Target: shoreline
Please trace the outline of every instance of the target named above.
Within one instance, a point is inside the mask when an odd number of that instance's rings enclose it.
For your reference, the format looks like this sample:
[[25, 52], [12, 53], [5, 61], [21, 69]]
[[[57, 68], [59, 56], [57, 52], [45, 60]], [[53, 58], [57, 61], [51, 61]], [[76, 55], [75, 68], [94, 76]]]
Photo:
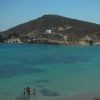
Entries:
[[100, 41], [97, 42], [97, 41], [93, 43], [88, 43], [80, 41], [74, 42], [76, 41], [66, 41], [58, 40], [54, 40], [40, 39], [34, 39], [36, 40], [24, 42], [20, 41], [12, 41], [0, 42], [1, 45], [2, 43], [5, 44], [40, 44], [47, 45], [45, 44], [49, 45], [47, 44], [52, 45], [66, 45], [64, 46], [76, 45], [74, 46], [80, 45], [84, 46], [91, 45], [100, 45]]
[[14, 100], [34, 100], [32, 99], [37, 100], [100, 100], [97, 98], [100, 98], [100, 92], [92, 92], [90, 93], [82, 94], [78, 95], [68, 96], [54, 96], [56, 97], [50, 96], [40, 96], [42, 95], [38, 96], [38, 95], [30, 97], [31, 98], [23, 97], [25, 96], [19, 97], [16, 99]]
[[100, 91], [96, 92], [92, 92], [80, 94], [68, 96], [45, 96], [40, 94], [32, 95], [26, 95], [26, 96], [23, 94], [17, 95], [19, 94], [15, 95], [6, 95], [2, 97], [0, 94], [1, 99], [0, 97], [0, 99], [4, 100], [2, 99], [9, 100], [100, 100]]
[[[39, 98], [35, 98], [35, 99], [36, 100], [97, 100], [97, 98], [100, 98], [100, 92], [93, 92], [89, 93], [83, 94], [71, 96], [64, 96], [50, 97], [45, 96], [47, 97], [44, 97], [40, 96]], [[33, 100], [34, 98], [30, 99]]]

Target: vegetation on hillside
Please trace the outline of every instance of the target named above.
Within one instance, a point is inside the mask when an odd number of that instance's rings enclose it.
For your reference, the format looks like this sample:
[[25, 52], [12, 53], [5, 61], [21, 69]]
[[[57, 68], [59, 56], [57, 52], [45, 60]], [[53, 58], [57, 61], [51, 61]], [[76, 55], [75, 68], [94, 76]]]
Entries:
[[[88, 22], [78, 20], [74, 19], [72, 19], [56, 15], [45, 15], [41, 17], [36, 19], [22, 24], [15, 27], [9, 29], [0, 33], [2, 35], [3, 35], [3, 39], [9, 39], [14, 37], [14, 38], [18, 37], [23, 40], [24, 40], [23, 38], [31, 39], [32, 40], [34, 38], [47, 38], [56, 39], [60, 40], [64, 38], [62, 36], [66, 35], [68, 37], [68, 41], [79, 41], [79, 40], [87, 35], [91, 37], [91, 38], [95, 40], [99, 40], [100, 38], [100, 25]], [[45, 30], [50, 30], [52, 31], [52, 35], [48, 34], [43, 34], [47, 31]], [[2, 36], [0, 37], [1, 41]]]

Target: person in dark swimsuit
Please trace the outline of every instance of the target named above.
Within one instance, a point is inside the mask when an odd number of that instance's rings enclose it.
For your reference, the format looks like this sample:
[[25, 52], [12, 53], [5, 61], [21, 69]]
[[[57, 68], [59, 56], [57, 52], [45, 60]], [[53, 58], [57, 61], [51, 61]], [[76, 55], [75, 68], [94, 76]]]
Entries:
[[28, 87], [26, 88], [26, 92], [29, 96], [31, 93], [30, 87]]

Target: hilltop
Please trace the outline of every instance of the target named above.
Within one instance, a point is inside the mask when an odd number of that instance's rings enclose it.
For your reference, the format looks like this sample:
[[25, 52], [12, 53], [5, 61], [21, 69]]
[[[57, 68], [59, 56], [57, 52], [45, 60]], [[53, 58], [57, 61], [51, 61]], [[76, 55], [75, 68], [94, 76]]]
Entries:
[[32, 40], [35, 40], [37, 38], [43, 38], [41, 39], [45, 38], [47, 42], [48, 39], [55, 40], [60, 40], [62, 41], [64, 36], [67, 36], [67, 41], [77, 41], [84, 40], [83, 38], [87, 37], [93, 39], [91, 40], [96, 41], [100, 40], [100, 25], [93, 23], [88, 22], [74, 19], [64, 17], [57, 15], [45, 15], [41, 17], [30, 21], [19, 25], [9, 29], [0, 33], [2, 36], [0, 38], [2, 38], [3, 37], [7, 42], [10, 38], [10, 41], [13, 37], [14, 39], [16, 38], [18, 39], [19, 37], [19, 41], [21, 40], [23, 42], [30, 42], [28, 41], [35, 42]]

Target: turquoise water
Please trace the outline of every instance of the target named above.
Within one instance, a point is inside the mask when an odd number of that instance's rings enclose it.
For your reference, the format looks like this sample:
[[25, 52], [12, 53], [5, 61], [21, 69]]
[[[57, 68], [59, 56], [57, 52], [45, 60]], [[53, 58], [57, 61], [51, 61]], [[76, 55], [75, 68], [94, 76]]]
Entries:
[[[12, 44], [0, 44], [0, 100], [22, 100], [19, 97], [23, 95], [23, 90], [26, 86], [30, 86], [32, 88], [30, 89], [36, 88], [36, 92], [38, 96], [47, 96], [51, 90], [51, 94], [50, 96], [61, 96], [67, 96], [81, 94], [91, 92], [100, 91], [100, 46], [63, 46], [43, 45], [22, 44], [10, 45]], [[44, 92], [49, 92], [47, 93]]]

